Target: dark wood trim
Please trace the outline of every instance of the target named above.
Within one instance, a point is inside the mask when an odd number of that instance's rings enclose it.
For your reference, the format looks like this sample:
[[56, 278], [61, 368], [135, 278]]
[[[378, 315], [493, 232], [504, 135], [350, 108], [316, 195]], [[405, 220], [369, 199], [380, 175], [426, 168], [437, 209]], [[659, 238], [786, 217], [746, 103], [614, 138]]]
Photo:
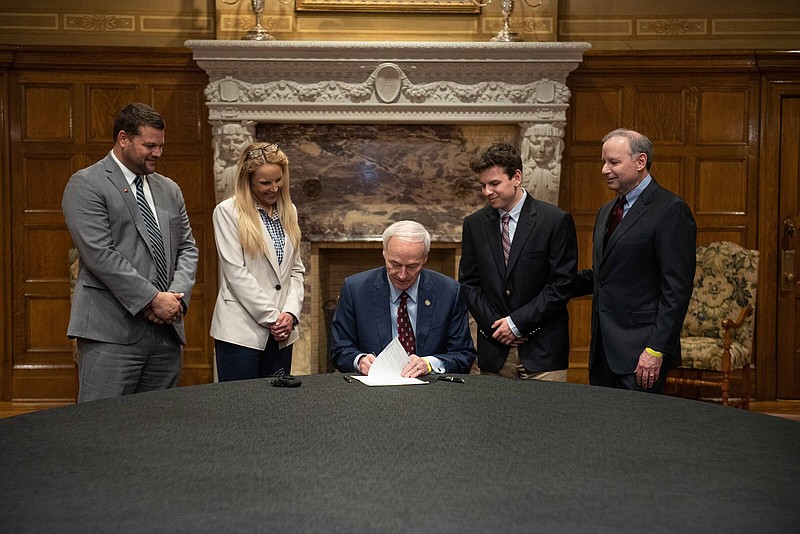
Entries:
[[728, 74], [756, 73], [759, 67], [754, 50], [683, 50], [679, 51], [653, 50], [635, 50], [621, 51], [589, 50], [584, 55], [584, 61], [577, 67], [581, 74], [595, 74], [624, 73], [661, 74], [673, 72], [682, 75], [698, 73], [707, 75], [715, 73]]
[[0, 261], [0, 291], [5, 297], [0, 300], [0, 335], [3, 339], [0, 343], [0, 400], [10, 400], [11, 396], [12, 362], [12, 298], [12, 279], [13, 265], [12, 250], [11, 197], [7, 192], [11, 190], [9, 130], [9, 73], [7, 68], [11, 61], [11, 52], [6, 49], [0, 49], [0, 125], [0, 149], [2, 153], [0, 160], [0, 216], [0, 253], [3, 257]]
[[[756, 400], [772, 400], [776, 399], [777, 345], [777, 249], [778, 238], [777, 231], [777, 210], [769, 208], [778, 206], [779, 181], [778, 168], [780, 141], [780, 96], [765, 78], [762, 94], [762, 122], [760, 145], [758, 235], [759, 249], [761, 253], [758, 286], [758, 301], [756, 317], [757, 335], [755, 342], [757, 359], [756, 364]], [[761, 357], [761, 355], [774, 355], [771, 357]]]
[[201, 70], [196, 64], [189, 49], [185, 48], [123, 47], [99, 47], [87, 46], [65, 47], [58, 49], [48, 46], [18, 46], [13, 49], [13, 57], [10, 68], [40, 69], [44, 70], [59, 69], [90, 70], [116, 68], [132, 71], [178, 71], [183, 69], [194, 72]]

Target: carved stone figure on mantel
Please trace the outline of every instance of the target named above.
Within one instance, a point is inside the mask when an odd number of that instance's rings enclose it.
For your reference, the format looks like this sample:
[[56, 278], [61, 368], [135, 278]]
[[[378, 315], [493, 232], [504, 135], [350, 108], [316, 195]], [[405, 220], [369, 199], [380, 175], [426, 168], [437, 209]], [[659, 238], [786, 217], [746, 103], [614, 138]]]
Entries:
[[255, 129], [255, 121], [244, 121], [234, 122], [213, 121], [212, 126], [214, 157], [214, 174], [216, 198], [217, 203], [229, 197], [232, 193], [235, 180], [237, 162], [242, 150], [254, 141]]
[[522, 124], [523, 128], [527, 127], [522, 138], [520, 149], [524, 167], [522, 183], [526, 190], [536, 198], [557, 205], [559, 193], [561, 169], [561, 161], [564, 144], [564, 127], [554, 124]]

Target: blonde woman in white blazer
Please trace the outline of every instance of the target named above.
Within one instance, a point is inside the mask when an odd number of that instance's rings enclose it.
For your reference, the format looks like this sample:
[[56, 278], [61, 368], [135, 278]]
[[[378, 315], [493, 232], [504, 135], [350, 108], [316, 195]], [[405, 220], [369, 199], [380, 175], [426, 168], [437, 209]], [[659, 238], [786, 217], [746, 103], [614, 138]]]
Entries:
[[244, 150], [237, 167], [237, 178], [232, 196], [219, 204], [214, 210], [213, 221], [221, 278], [210, 334], [214, 338], [219, 381], [238, 380], [271, 376], [282, 370], [287, 374], [291, 373], [292, 345], [299, 337], [297, 330], [304, 294], [304, 267], [300, 257], [300, 233], [296, 207], [291, 203], [288, 159], [276, 143], [253, 143]]

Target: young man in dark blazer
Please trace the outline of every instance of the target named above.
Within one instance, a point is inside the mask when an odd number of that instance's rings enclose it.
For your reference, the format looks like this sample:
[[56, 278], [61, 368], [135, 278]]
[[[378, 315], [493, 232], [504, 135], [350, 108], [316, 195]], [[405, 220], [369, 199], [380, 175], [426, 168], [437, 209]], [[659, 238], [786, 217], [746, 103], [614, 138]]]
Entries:
[[649, 173], [654, 148], [647, 137], [635, 131], [618, 129], [604, 136], [602, 149], [603, 173], [608, 187], [618, 196], [601, 208], [595, 223], [592, 260], [592, 268], [579, 272], [576, 296], [592, 293], [592, 330], [589, 366], [590, 384], [658, 393], [663, 391], [668, 370], [680, 365], [680, 331], [692, 292], [696, 260], [696, 225], [688, 205], [679, 197], [658, 185]]
[[490, 146], [472, 160], [470, 167], [477, 174], [481, 190], [489, 205], [466, 217], [463, 224], [461, 259], [458, 278], [465, 290], [468, 308], [478, 326], [477, 346], [478, 364], [482, 374], [497, 374], [508, 377], [566, 381], [569, 352], [569, 338], [567, 303], [571, 296], [577, 268], [577, 241], [572, 216], [555, 206], [533, 198], [521, 187], [522, 163], [519, 152], [510, 144], [501, 143]]

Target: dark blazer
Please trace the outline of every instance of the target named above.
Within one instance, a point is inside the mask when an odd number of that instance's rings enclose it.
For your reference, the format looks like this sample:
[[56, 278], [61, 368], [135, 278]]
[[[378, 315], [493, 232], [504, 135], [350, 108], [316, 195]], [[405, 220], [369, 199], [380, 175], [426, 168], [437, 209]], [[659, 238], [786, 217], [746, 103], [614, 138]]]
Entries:
[[[68, 336], [120, 344], [131, 344], [141, 339], [149, 322], [141, 312], [157, 294], [155, 264], [149, 246], [149, 238], [144, 220], [139, 212], [134, 190], [129, 186], [121, 169], [109, 154], [102, 160], [75, 173], [68, 182], [63, 196], [62, 207], [67, 225], [80, 258], [80, 265], [71, 308]], [[175, 182], [164, 176], [152, 172], [148, 178], [166, 254], [170, 292], [184, 293], [183, 304], [188, 307], [195, 278], [198, 254], [180, 188]], [[184, 322], [182, 318], [171, 324], [181, 342], [185, 343]]]
[[[353, 363], [359, 353], [379, 354], [392, 340], [389, 283], [385, 266], [356, 274], [345, 279], [341, 290], [331, 326], [333, 342], [331, 356], [337, 369], [349, 373], [357, 372]], [[442, 361], [448, 373], [468, 373], [475, 358], [475, 349], [469, 332], [467, 312], [462, 291], [456, 280], [424, 268], [420, 273], [415, 331], [417, 355], [421, 357], [434, 356]]]
[[521, 363], [530, 372], [559, 370], [568, 368], [569, 342], [567, 303], [571, 296], [577, 268], [577, 242], [574, 222], [570, 215], [557, 207], [535, 199], [529, 193], [524, 202], [511, 246], [508, 267], [505, 266], [502, 250], [499, 211], [489, 205], [464, 218], [462, 237], [462, 255], [459, 271], [459, 280], [465, 288], [468, 309], [478, 325], [478, 365], [482, 370], [497, 372], [503, 366], [510, 348], [493, 339], [491, 326], [496, 320], [510, 315], [518, 328], [529, 340], [518, 347]]
[[625, 216], [610, 238], [604, 252], [603, 239], [615, 198], [600, 209], [594, 228], [592, 268], [579, 273], [576, 296], [592, 293], [592, 331], [590, 351], [590, 369], [598, 354], [600, 339], [610, 370], [619, 375], [634, 373], [641, 353], [647, 347], [664, 353], [662, 372], [678, 366], [681, 360], [680, 332], [692, 292], [696, 260], [696, 224], [688, 205], [680, 198], [652, 180]]

